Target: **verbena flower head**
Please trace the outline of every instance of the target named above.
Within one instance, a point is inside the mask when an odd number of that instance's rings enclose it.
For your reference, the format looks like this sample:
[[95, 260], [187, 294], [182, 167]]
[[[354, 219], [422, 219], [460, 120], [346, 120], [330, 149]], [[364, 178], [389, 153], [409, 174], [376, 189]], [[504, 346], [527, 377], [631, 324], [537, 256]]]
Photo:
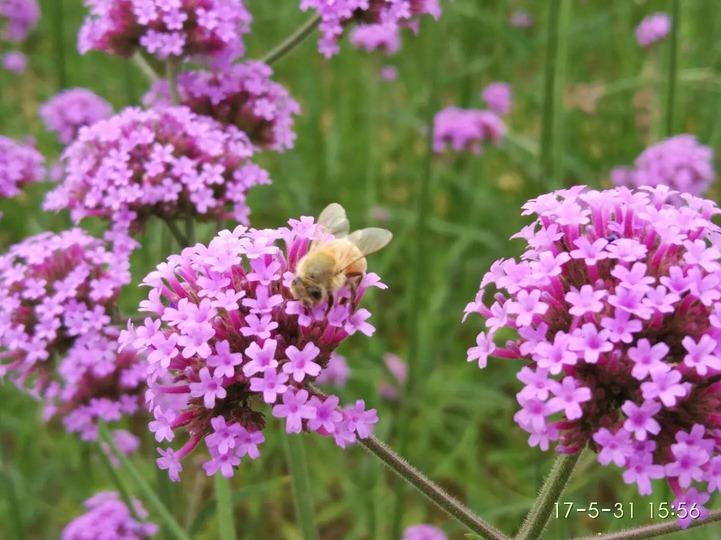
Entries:
[[0, 39], [6, 40], [12, 42], [22, 42], [27, 36], [35, 27], [40, 17], [40, 11], [37, 0], [0, 0]]
[[2, 56], [2, 65], [4, 69], [12, 73], [19, 74], [23, 73], [27, 66], [27, 59], [26, 55], [19, 51], [9, 51]]
[[659, 12], [646, 17], [640, 22], [635, 31], [636, 38], [639, 45], [645, 48], [649, 47], [653, 44], [666, 38], [671, 29], [672, 22], [670, 16], [665, 13]]
[[113, 251], [109, 250], [104, 242], [88, 235], [80, 229], [73, 229], [58, 234], [44, 233], [29, 238], [12, 246], [0, 258], [0, 331], [0, 376], [8, 376], [19, 385], [27, 385], [37, 396], [46, 392], [54, 374], [57, 361], [66, 358], [76, 358], [78, 362], [97, 362], [101, 370], [107, 365], [104, 359], [97, 358], [94, 350], [89, 352], [88, 336], [103, 332], [110, 322], [111, 314], [121, 287], [130, 281], [129, 262], [129, 250], [134, 246], [130, 241], [124, 245], [116, 244]]
[[[248, 61], [217, 72], [191, 71], [181, 73], [178, 79], [180, 102], [196, 113], [209, 116], [222, 123], [234, 125], [247, 134], [253, 143], [261, 148], [282, 151], [292, 148], [296, 137], [293, 127], [294, 116], [300, 114], [300, 106], [283, 86], [271, 79], [273, 72], [269, 66], [259, 61]], [[170, 105], [169, 89], [166, 81], [158, 81], [145, 98], [145, 102], [150, 105]]]
[[91, 125], [100, 120], [105, 119], [112, 115], [113, 109], [109, 102], [86, 88], [74, 88], [62, 91], [41, 106], [39, 113], [42, 120], [48, 130], [56, 133], [61, 143], [68, 144], [76, 138], [80, 128]]
[[315, 380], [319, 384], [333, 386], [340, 388], [344, 386], [351, 374], [351, 370], [345, 357], [336, 352], [332, 352], [325, 368]]
[[447, 540], [447, 537], [443, 531], [434, 526], [426, 524], [418, 524], [406, 528], [403, 533], [402, 540]]
[[44, 158], [35, 148], [27, 144], [20, 143], [12, 139], [0, 135], [0, 197], [9, 198], [17, 196], [24, 185], [45, 179]]
[[375, 331], [368, 321], [370, 313], [359, 305], [368, 286], [384, 287], [376, 274], [365, 274], [354, 295], [347, 286], [335, 294], [334, 302], [327, 301], [310, 311], [291, 296], [290, 287], [298, 260], [307, 252], [310, 241], [322, 233], [310, 217], [290, 221], [288, 228], [257, 230], [242, 227], [222, 232], [206, 246], [199, 244], [174, 255], [145, 278], [144, 282], [151, 290], [139, 309], [149, 313], [143, 326], [129, 327], [120, 342], [146, 351], [149, 363], [147, 404], [156, 419], [149, 426], [158, 442], [181, 440], [174, 448], [160, 448], [158, 463], [177, 482], [182, 460], [204, 439], [210, 458], [203, 466], [207, 474], [230, 476], [243, 457], [258, 458], [265, 420], [263, 405], [275, 417], [285, 419], [286, 432], [313, 431], [333, 438], [341, 448], [369, 435], [377, 418], [375, 410], [366, 410], [363, 399], [342, 409], [336, 396], [318, 396], [309, 385], [325, 370], [336, 347], [348, 337], [359, 332], [369, 336]]
[[246, 202], [246, 193], [252, 186], [269, 183], [268, 173], [249, 161], [254, 149], [248, 137], [234, 126], [223, 126], [211, 118], [196, 114], [185, 107], [168, 107], [146, 111], [135, 108], [127, 108], [116, 115], [81, 130], [77, 139], [63, 152], [62, 159], [65, 170], [64, 178], [58, 187], [47, 195], [43, 208], [51, 210], [69, 209], [76, 223], [86, 216], [99, 216], [114, 220], [130, 211], [136, 213], [139, 223], [151, 215], [169, 219], [186, 216], [205, 218], [233, 218], [243, 223], [248, 221], [249, 209]]
[[481, 152], [482, 143], [489, 140], [496, 144], [500, 143], [506, 133], [506, 128], [502, 119], [495, 112], [473, 109], [463, 109], [456, 107], [448, 107], [437, 113], [434, 120], [433, 147], [435, 153], [444, 153], [449, 145], [453, 151], [459, 152], [466, 151], [477, 154]]
[[151, 538], [160, 530], [156, 524], [145, 521], [148, 516], [139, 500], [133, 500], [134, 511], [143, 522], [138, 522], [116, 492], [101, 492], [84, 502], [87, 512], [68, 523], [61, 533], [61, 540], [84, 540], [106, 538], [129, 540], [141, 540]]
[[[651, 480], [665, 478], [679, 497], [689, 496], [693, 487], [703, 493], [721, 488], [721, 417], [716, 413], [721, 405], [721, 258], [719, 229], [710, 219], [720, 212], [714, 203], [659, 186], [632, 191], [623, 187], [599, 192], [580, 187], [543, 195], [525, 204], [524, 215], [537, 215], [536, 220], [515, 236], [528, 242], [521, 260], [500, 259], [484, 277], [476, 300], [466, 307], [466, 315], [479, 312], [485, 319], [486, 330], [478, 334], [475, 347], [468, 350], [468, 359], [485, 368], [489, 356], [521, 360], [524, 364], [517, 376], [524, 386], [517, 396], [520, 407], [513, 420], [530, 435], [529, 444], [546, 450], [556, 440], [558, 453], [577, 453], [588, 445], [597, 452], [600, 464], [621, 466], [625, 482], [637, 484], [641, 494], [651, 494]], [[504, 344], [496, 344], [495, 335], [503, 328], [517, 335]], [[485, 294], [492, 284], [496, 292]]]
[[389, 55], [394, 54], [400, 49], [400, 27], [396, 24], [379, 24], [365, 24], [356, 26], [352, 31], [350, 35], [350, 41], [355, 47], [369, 52], [379, 50]]
[[713, 167], [713, 151], [710, 147], [700, 144], [692, 134], [682, 134], [664, 140], [645, 149], [636, 159], [633, 167], [617, 167], [611, 173], [611, 178], [614, 184], [632, 187], [665, 185], [675, 190], [699, 196], [704, 194], [715, 179], [715, 173]]
[[504, 82], [492, 82], [483, 89], [481, 94], [482, 98], [486, 103], [490, 110], [501, 116], [506, 115], [510, 110], [512, 106], [512, 91], [510, 85]]
[[384, 364], [391, 376], [391, 380], [381, 379], [378, 390], [379, 394], [384, 398], [393, 401], [399, 399], [401, 390], [407, 381], [408, 375], [408, 366], [406, 362], [396, 355], [391, 353], [386, 353], [383, 357]]
[[244, 54], [243, 36], [250, 31], [251, 16], [241, 0], [84, 0], [90, 11], [78, 35], [78, 47], [81, 54], [93, 49], [128, 58], [137, 51], [145, 52], [161, 60], [172, 58], [209, 58], [213, 63], [224, 64]]
[[[383, 25], [382, 31], [387, 33], [392, 31], [399, 32], [401, 27], [416, 27], [419, 18], [424, 15], [430, 15], [436, 19], [441, 16], [440, 0], [300, 0], [300, 8], [305, 11], [312, 9], [316, 11], [321, 18], [320, 28], [321, 36], [319, 43], [319, 50], [325, 57], [331, 57], [339, 51], [338, 43], [346, 26], [354, 22], [369, 25]], [[381, 29], [376, 28], [372, 31], [378, 33]], [[366, 34], [365, 40], [370, 39]]]

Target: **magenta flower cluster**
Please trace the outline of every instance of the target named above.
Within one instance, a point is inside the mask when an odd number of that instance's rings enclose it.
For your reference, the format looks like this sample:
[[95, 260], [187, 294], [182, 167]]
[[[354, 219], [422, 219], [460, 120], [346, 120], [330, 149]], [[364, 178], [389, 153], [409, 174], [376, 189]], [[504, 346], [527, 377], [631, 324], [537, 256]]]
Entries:
[[11, 73], [20, 74], [24, 72], [27, 66], [27, 59], [26, 55], [19, 51], [9, 51], [2, 56], [2, 67]]
[[30, 183], [42, 181], [45, 177], [44, 158], [35, 148], [30, 145], [20, 143], [14, 140], [0, 135], [0, 198], [9, 198], [17, 196], [20, 192], [23, 186]]
[[657, 42], [666, 38], [671, 29], [672, 22], [670, 16], [662, 11], [648, 16], [643, 19], [636, 28], [635, 33], [638, 44], [642, 47], [647, 48]]
[[111, 321], [111, 314], [121, 287], [130, 281], [129, 250], [135, 245], [129, 240], [124, 246], [119, 243], [110, 251], [103, 241], [90, 236], [80, 229], [72, 229], [58, 234], [44, 233], [29, 238], [12, 246], [0, 258], [0, 324], [0, 376], [8, 376], [19, 385], [28, 385], [38, 397], [52, 387], [52, 394], [57, 394], [57, 385], [51, 385], [56, 361], [75, 356], [79, 364], [98, 362], [100, 371], [106, 369], [106, 359], [89, 349], [91, 336], [104, 332]]
[[487, 110], [469, 109], [464, 109], [456, 107], [447, 107], [437, 113], [434, 120], [433, 143], [433, 150], [437, 153], [442, 153], [446, 151], [449, 145], [452, 150], [458, 152], [468, 151], [477, 154], [481, 152], [482, 143], [489, 140], [496, 144], [500, 143], [506, 132], [506, 127], [503, 121], [496, 113]]
[[234, 126], [223, 126], [211, 118], [194, 113], [185, 107], [168, 107], [145, 111], [135, 108], [128, 108], [81, 131], [77, 139], [63, 152], [64, 179], [46, 198], [43, 208], [51, 210], [69, 209], [76, 223], [86, 216], [99, 216], [115, 220], [131, 211], [140, 223], [152, 215], [170, 219], [183, 216], [206, 218], [232, 218], [246, 224], [249, 214], [245, 196], [252, 186], [269, 183], [268, 173], [248, 160], [255, 151], [247, 136]]
[[633, 167], [617, 167], [611, 171], [611, 180], [615, 185], [620, 186], [635, 187], [665, 185], [672, 189], [698, 196], [703, 195], [709, 188], [715, 179], [715, 172], [713, 168], [713, 149], [699, 143], [692, 134], [682, 134], [664, 140], [645, 149], [635, 161]]
[[40, 108], [39, 113], [42, 120], [48, 130], [57, 134], [59, 141], [63, 144], [69, 144], [75, 139], [82, 127], [89, 126], [112, 115], [113, 111], [111, 104], [101, 97], [86, 88], [73, 88], [62, 91], [46, 102]]
[[511, 110], [512, 104], [512, 91], [511, 87], [508, 83], [496, 81], [489, 84], [482, 90], [481, 97], [486, 103], [489, 109], [500, 116], [504, 116]]
[[400, 26], [390, 23], [378, 23], [376, 24], [361, 24], [356, 26], [350, 33], [350, 41], [354, 47], [368, 52], [377, 51], [381, 51], [388, 55], [394, 54], [400, 50]]
[[[326, 57], [331, 57], [339, 51], [338, 43], [346, 26], [354, 22], [365, 25], [372, 25], [373, 29], [366, 33], [362, 40], [365, 49], [371, 43], [378, 40], [380, 34], [385, 35], [384, 42], [390, 40], [391, 45], [395, 44], [399, 37], [389, 38], [388, 33], [399, 34], [400, 28], [408, 26], [415, 27], [419, 18], [424, 15], [430, 15], [437, 20], [441, 16], [440, 0], [300, 0], [300, 8], [304, 11], [315, 10], [321, 18], [320, 28], [321, 36], [319, 43], [319, 51]], [[386, 42], [380, 44], [386, 47]]]
[[402, 540], [447, 540], [447, 537], [443, 531], [433, 525], [425, 524], [418, 524], [406, 528], [403, 533]]
[[205, 473], [231, 476], [243, 457], [258, 458], [266, 418], [257, 406], [263, 402], [271, 408], [273, 417], [284, 419], [287, 433], [297, 433], [303, 430], [332, 437], [341, 448], [369, 435], [377, 419], [375, 410], [366, 410], [363, 400], [341, 408], [338, 397], [318, 395], [308, 383], [315, 381], [327, 366], [335, 348], [349, 336], [359, 332], [369, 336], [375, 331], [368, 321], [371, 313], [358, 306], [368, 286], [384, 287], [376, 274], [366, 274], [353, 297], [348, 286], [335, 294], [334, 304], [325, 303], [310, 311], [292, 297], [289, 289], [298, 260], [306, 253], [310, 242], [321, 233], [310, 217], [290, 221], [288, 228], [256, 230], [239, 226], [233, 231], [223, 231], [206, 246], [201, 244], [184, 249], [180, 255], [173, 255], [143, 280], [151, 292], [139, 309], [150, 314], [141, 327], [130, 326], [119, 341], [147, 352], [149, 364], [147, 403], [155, 418], [149, 426], [158, 442], [173, 442], [181, 430], [188, 436], [180, 448], [160, 448], [158, 464], [176, 482], [182, 469], [181, 461], [204, 439], [211, 459], [204, 463]]
[[[189, 71], [181, 73], [178, 80], [180, 102], [198, 114], [209, 116], [222, 123], [233, 125], [245, 132], [254, 144], [261, 148], [282, 151], [292, 148], [296, 137], [293, 127], [294, 116], [300, 114], [300, 106], [283, 86], [271, 79], [273, 72], [269, 66], [259, 61], [248, 61], [217, 72]], [[144, 100], [147, 105], [170, 105], [169, 89], [166, 80], [156, 83]]]
[[251, 15], [241, 0], [85, 0], [90, 12], [78, 34], [78, 47], [81, 53], [96, 50], [129, 58], [133, 53], [142, 51], [162, 60], [172, 58], [209, 58], [213, 63], [226, 64], [245, 53], [243, 36], [250, 31]]
[[[524, 213], [538, 218], [514, 237], [525, 240], [528, 246], [520, 260], [497, 260], [482, 280], [479, 294], [464, 312], [482, 314], [486, 327], [468, 353], [468, 359], [485, 368], [489, 356], [523, 361], [518, 377], [524, 386], [517, 396], [520, 407], [513, 420], [530, 435], [529, 444], [547, 450], [551, 441], [558, 441], [557, 452], [577, 453], [590, 444], [601, 464], [622, 467], [624, 482], [637, 485], [641, 494], [651, 494], [653, 480], [665, 478], [679, 498], [701, 506], [708, 494], [721, 488], [721, 417], [716, 413], [721, 405], [721, 256], [718, 227], [710, 220], [720, 212], [715, 203], [660, 186], [631, 191], [623, 187], [599, 192], [580, 187], [543, 195], [525, 204]], [[496, 345], [494, 336], [503, 328], [518, 335], [503, 345]], [[496, 293], [485, 294], [492, 283]]]
[[40, 17], [40, 11], [37, 0], [0, 0], [0, 39], [11, 42], [20, 42], [24, 41], [29, 33], [34, 29], [38, 22]]
[[156, 534], [159, 529], [157, 525], [147, 521], [147, 513], [140, 502], [136, 500], [132, 501], [134, 513], [144, 521], [140, 522], [132, 515], [130, 510], [116, 492], [100, 492], [84, 502], [87, 512], [69, 522], [61, 533], [61, 540], [85, 540], [96, 539], [141, 540], [150, 538]]

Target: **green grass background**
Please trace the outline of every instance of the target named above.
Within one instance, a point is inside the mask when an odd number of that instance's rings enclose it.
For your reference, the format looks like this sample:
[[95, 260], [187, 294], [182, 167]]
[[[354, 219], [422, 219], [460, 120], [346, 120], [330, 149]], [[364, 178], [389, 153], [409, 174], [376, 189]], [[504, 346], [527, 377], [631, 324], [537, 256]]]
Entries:
[[[281, 155], [267, 153], [258, 159], [272, 173], [273, 185], [256, 189], [250, 197], [253, 225], [274, 227], [299, 214], [315, 214], [331, 200], [344, 204], [354, 225], [379, 224], [371, 210], [380, 206], [389, 212], [385, 225], [397, 235], [392, 245], [370, 262], [391, 288], [367, 296], [377, 333], [371, 340], [358, 334], [342, 345], [354, 374], [340, 395], [347, 402], [361, 397], [379, 410], [378, 435], [404, 450], [406, 457], [481, 515], [509, 533], [517, 529], [552, 461], [552, 454], [527, 447], [525, 434], [513, 424], [517, 366], [496, 359], [484, 372], [465, 362], [465, 354], [480, 326], [479, 318], [460, 326], [462, 307], [474, 297], [480, 278], [495, 258], [517, 255], [522, 245], [507, 238], [524, 224], [518, 208], [529, 197], [555, 187], [576, 183], [603, 186], [613, 165], [630, 163], [645, 146], [665, 136], [669, 40], [643, 52], [636, 44], [632, 30], [645, 14], [671, 9], [671, 0], [567, 0], [571, 11], [561, 39], [568, 60], [556, 66], [557, 89], [544, 101], [549, 4], [553, 1], [446, 0], [441, 22], [424, 21], [419, 35], [405, 34], [402, 52], [391, 58], [357, 52], [344, 43], [342, 53], [328, 62], [317, 54], [313, 37], [275, 65], [276, 76], [302, 104], [296, 149]], [[65, 434], [59, 425], [43, 423], [36, 404], [7, 384], [0, 386], [0, 539], [56, 539], [65, 522], [82, 512], [81, 503], [99, 489], [115, 489], [93, 447]], [[138, 102], [148, 85], [134, 65], [97, 53], [77, 55], [74, 37], [85, 13], [80, 0], [42, 0], [43, 20], [24, 47], [30, 58], [29, 71], [18, 77], [0, 71], [0, 134], [21, 138], [34, 137], [51, 162], [62, 150], [37, 119], [37, 106], [63, 87], [88, 86], [118, 107]], [[397, 480], [359, 447], [342, 451], [324, 437], [303, 436], [320, 534], [323, 539], [393, 539], [398, 514], [403, 526], [425, 521], [442, 527], [452, 540], [463, 538], [463, 530], [411, 490], [402, 490], [402, 516], [396, 512]], [[721, 138], [721, 11], [713, 0], [682, 0], [674, 132], [690, 132], [718, 151]], [[244, 461], [231, 482], [236, 526], [240, 538], [299, 539], [279, 426], [270, 421], [262, 457], [255, 462]], [[515, 107], [507, 119], [510, 135], [499, 148], [490, 148], [481, 155], [431, 156], [428, 147], [429, 119], [442, 105], [481, 106], [479, 90], [494, 79], [512, 83]], [[551, 519], [546, 539], [564, 539], [648, 522], [647, 501], [671, 501], [669, 490], [659, 485], [652, 498], [641, 498], [621, 481], [618, 470], [601, 467], [587, 454], [563, 499], [582, 505], [636, 502], [636, 519], [591, 518]], [[201, 471], [202, 450], [186, 460], [183, 483], [172, 485], [154, 467], [153, 441], [146, 434], [142, 451], [132, 458], [194, 539], [218, 539], [212, 482]], [[47, 229], [60, 230], [70, 224], [67, 216], [42, 213], [39, 203], [48, 186], [33, 186], [23, 198], [0, 202], [0, 246]], [[249, 57], [258, 58], [305, 20], [296, 0], [247, 0], [256, 20], [247, 41]], [[387, 376], [381, 358], [385, 352], [393, 352], [411, 362], [411, 389], [402, 406], [380, 399], [378, 380]], [[142, 238], [146, 249], [133, 266], [138, 279], [157, 263], [163, 249], [160, 228], [152, 225]], [[513, 29], [506, 21], [515, 7], [529, 9], [536, 21], [533, 29]], [[591, 87], [602, 92], [591, 115], [576, 108], [577, 97]], [[712, 526], [668, 537], [717, 540], [720, 527]], [[381, 82], [378, 69], [391, 64], [400, 70], [397, 82]], [[136, 304], [141, 292], [130, 286], [122, 298], [126, 311]], [[541, 143], [544, 122], [558, 127], [548, 146]], [[543, 164], [540, 148], [556, 158], [550, 169]], [[199, 236], [207, 241], [213, 231], [205, 226]]]

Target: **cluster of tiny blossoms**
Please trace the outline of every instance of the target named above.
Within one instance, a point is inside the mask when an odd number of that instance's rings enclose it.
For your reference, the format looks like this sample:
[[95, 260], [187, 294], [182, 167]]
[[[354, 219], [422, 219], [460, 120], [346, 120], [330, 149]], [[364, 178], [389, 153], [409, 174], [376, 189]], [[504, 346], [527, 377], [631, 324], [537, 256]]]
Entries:
[[251, 15], [241, 0], [84, 0], [90, 11], [78, 35], [78, 47], [82, 54], [94, 49], [118, 56], [129, 57], [139, 49], [163, 60], [170, 58], [207, 58], [218, 64], [224, 65], [244, 54], [243, 36], [250, 31]]
[[649, 47], [655, 43], [662, 40], [667, 36], [671, 29], [672, 22], [670, 17], [665, 13], [659, 12], [646, 17], [640, 22], [635, 31], [636, 38], [639, 45], [645, 48]]
[[482, 91], [481, 96], [488, 106], [490, 110], [501, 116], [505, 116], [510, 110], [512, 106], [512, 92], [511, 87], [508, 83], [502, 82], [492, 82], [485, 87]]
[[[253, 143], [261, 148], [279, 151], [283, 151], [293, 147], [296, 136], [293, 130], [293, 117], [300, 113], [300, 106], [283, 86], [271, 79], [273, 73], [271, 68], [263, 62], [255, 61], [248, 61], [217, 72], [195, 71], [182, 72], [178, 79], [178, 88], [181, 104], [186, 106], [196, 113], [212, 117], [219, 122], [236, 126], [248, 135]], [[171, 101], [167, 81], [158, 81], [144, 100], [148, 106], [169, 105]]]
[[350, 41], [355, 47], [369, 52], [379, 50], [388, 55], [394, 54], [400, 50], [400, 29], [397, 25], [391, 24], [363, 24], [355, 27], [350, 34]]
[[703, 195], [715, 179], [715, 172], [713, 168], [713, 149], [699, 143], [692, 134], [682, 134], [664, 140], [645, 149], [635, 161], [633, 167], [618, 167], [612, 170], [611, 177], [614, 184], [620, 186], [634, 187], [664, 185], [681, 192], [685, 192], [698, 196]]
[[87, 216], [99, 216], [116, 220], [118, 215], [132, 211], [140, 222], [152, 215], [170, 219], [182, 216], [209, 218], [233, 218], [242, 223], [247, 223], [249, 211], [246, 201], [246, 193], [252, 186], [269, 183], [268, 173], [248, 160], [255, 151], [248, 137], [234, 126], [223, 126], [211, 118], [196, 114], [185, 107], [168, 107], [145, 111], [135, 108], [127, 108], [116, 115], [81, 130], [79, 136], [63, 153], [64, 178], [58, 187], [47, 195], [43, 208], [51, 210], [69, 209], [76, 222]]
[[[84, 502], [87, 512], [69, 522], [61, 533], [61, 540], [87, 540], [104, 538], [121, 540], [142, 540], [154, 536], [159, 530], [156, 524], [148, 522], [139, 522], [134, 516], [116, 492], [100, 492]], [[139, 500], [132, 500], [135, 513], [140, 519], [147, 520], [147, 513]]]
[[0, 39], [12, 42], [20, 42], [25, 40], [27, 36], [33, 29], [36, 25], [40, 17], [40, 11], [37, 0], [0, 0]]
[[371, 313], [358, 306], [368, 286], [384, 287], [376, 274], [366, 274], [354, 294], [347, 286], [336, 293], [333, 304], [325, 303], [310, 311], [292, 297], [289, 289], [297, 262], [307, 251], [310, 241], [323, 233], [310, 217], [289, 221], [289, 228], [254, 230], [239, 226], [233, 231], [223, 231], [207, 245], [198, 244], [170, 257], [143, 280], [151, 292], [139, 309], [152, 314], [141, 327], [130, 326], [119, 342], [146, 351], [149, 363], [147, 403], [155, 418], [149, 426], [158, 442], [174, 440], [180, 430], [187, 432], [187, 439], [180, 448], [159, 449], [158, 466], [177, 482], [182, 460], [204, 439], [211, 459], [204, 464], [205, 473], [231, 476], [242, 457], [258, 458], [265, 420], [259, 405], [272, 406], [272, 416], [284, 419], [287, 433], [310, 431], [333, 437], [340, 448], [369, 435], [377, 418], [375, 410], [366, 410], [363, 401], [341, 408], [338, 397], [317, 395], [310, 385], [324, 371], [336, 347], [356, 331], [370, 336], [375, 330], [367, 321]]
[[[520, 260], [497, 260], [483, 279], [476, 300], [468, 305], [465, 314], [480, 313], [485, 319], [486, 331], [480, 333], [467, 359], [485, 368], [488, 356], [524, 361], [517, 378], [525, 385], [517, 396], [521, 408], [513, 418], [530, 435], [529, 444], [547, 450], [551, 441], [558, 441], [557, 452], [577, 453], [590, 444], [602, 465], [613, 463], [623, 469], [624, 482], [636, 484], [641, 494], [651, 494], [653, 479], [665, 478], [681, 502], [697, 506], [702, 518], [708, 493], [721, 489], [721, 417], [716, 413], [721, 405], [721, 259], [719, 228], [710, 219], [720, 212], [714, 203], [660, 186], [632, 191], [622, 187], [601, 192], [579, 187], [539, 196], [524, 205], [524, 215], [536, 214], [537, 219], [515, 236], [529, 243]], [[519, 336], [498, 347], [493, 338], [504, 327]], [[487, 303], [486, 289], [493, 283], [496, 292]]]
[[63, 144], [68, 144], [74, 140], [82, 127], [89, 126], [100, 120], [110, 117], [113, 112], [113, 108], [106, 100], [86, 88], [74, 88], [62, 91], [43, 104], [40, 108], [39, 113], [42, 120], [48, 130], [57, 133], [59, 141]]
[[[300, 0], [300, 8], [305, 11], [313, 8], [321, 18], [320, 28], [321, 36], [319, 43], [319, 50], [326, 58], [335, 55], [339, 49], [338, 43], [344, 31], [345, 26], [354, 22], [366, 27], [361, 37], [356, 36], [355, 40], [357, 45], [367, 49], [381, 47], [393, 49], [397, 43], [400, 28], [407, 26], [415, 27], [419, 18], [424, 15], [430, 15], [436, 19], [441, 16], [440, 0]], [[369, 46], [376, 43], [376, 47]]]
[[436, 114], [434, 121], [433, 148], [435, 153], [444, 153], [449, 145], [456, 152], [468, 151], [477, 154], [481, 152], [481, 146], [484, 141], [489, 140], [496, 144], [500, 143], [506, 133], [506, 127], [502, 119], [494, 112], [485, 110], [469, 109], [464, 109], [456, 107], [447, 107]]
[[0, 350], [0, 376], [6, 376], [45, 402], [47, 416], [61, 416], [68, 431], [81, 433], [84, 439], [95, 439], [95, 423], [97, 419], [116, 421], [124, 414], [136, 412], [142, 403], [140, 392], [143, 376], [140, 359], [132, 352], [117, 353], [117, 330], [112, 330], [111, 317], [121, 287], [130, 281], [129, 254], [136, 244], [120, 234], [115, 236], [112, 250], [107, 249], [105, 242], [89, 236], [80, 229], [73, 229], [59, 234], [42, 233], [13, 246], [0, 259]]
[[426, 524], [418, 524], [406, 528], [403, 533], [402, 540], [447, 540], [447, 537], [443, 531], [434, 526]]
[[45, 177], [44, 160], [43, 156], [32, 146], [20, 143], [12, 139], [0, 135], [0, 197], [7, 198], [17, 196], [24, 185], [30, 183], [42, 181]]

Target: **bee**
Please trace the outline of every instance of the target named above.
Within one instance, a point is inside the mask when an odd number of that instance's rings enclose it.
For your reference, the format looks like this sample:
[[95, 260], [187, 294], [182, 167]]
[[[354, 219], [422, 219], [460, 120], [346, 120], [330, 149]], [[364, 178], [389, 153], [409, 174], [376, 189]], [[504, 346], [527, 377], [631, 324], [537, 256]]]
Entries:
[[294, 298], [301, 301], [307, 308], [315, 307], [330, 298], [332, 303], [334, 293], [348, 283], [354, 291], [367, 270], [366, 257], [384, 248], [392, 240], [392, 233], [386, 229], [376, 228], [366, 228], [349, 233], [349, 222], [344, 208], [339, 203], [332, 203], [322, 211], [317, 221], [323, 232], [333, 235], [334, 239], [324, 238], [312, 242], [307, 253], [299, 260], [296, 269], [296, 275], [291, 284], [291, 292]]

